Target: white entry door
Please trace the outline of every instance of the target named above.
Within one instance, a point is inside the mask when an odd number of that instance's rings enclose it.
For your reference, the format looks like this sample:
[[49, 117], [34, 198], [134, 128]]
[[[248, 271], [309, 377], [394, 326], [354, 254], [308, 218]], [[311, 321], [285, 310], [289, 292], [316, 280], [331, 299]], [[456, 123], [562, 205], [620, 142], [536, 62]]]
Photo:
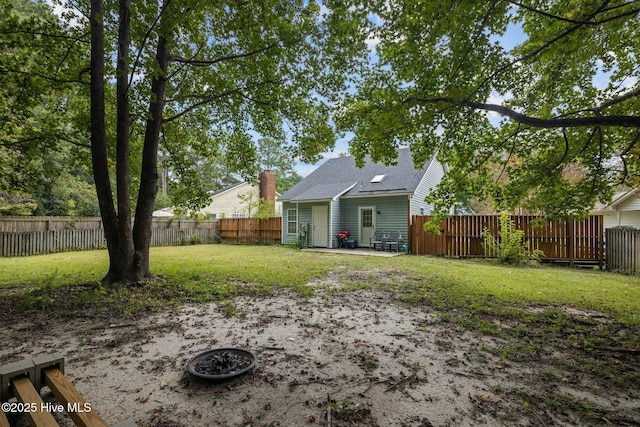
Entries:
[[359, 207], [359, 239], [360, 237], [359, 246], [369, 246], [369, 237], [372, 236], [375, 230], [375, 207]]
[[312, 245], [315, 247], [328, 247], [328, 206], [313, 206], [312, 209]]

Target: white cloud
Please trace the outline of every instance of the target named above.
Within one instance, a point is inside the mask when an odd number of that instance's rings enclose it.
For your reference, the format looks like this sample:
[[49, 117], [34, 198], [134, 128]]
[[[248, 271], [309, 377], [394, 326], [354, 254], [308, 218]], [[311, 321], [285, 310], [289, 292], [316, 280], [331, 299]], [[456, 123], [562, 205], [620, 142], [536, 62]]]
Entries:
[[72, 3], [66, 2], [63, 0], [45, 0], [46, 4], [49, 5], [52, 11], [59, 19], [62, 22], [68, 23], [69, 27], [81, 27], [81, 22], [85, 19], [81, 13], [74, 7]]
[[[503, 96], [494, 91], [492, 91], [488, 98], [487, 97], [486, 103], [490, 104], [499, 105], [503, 105], [506, 98]], [[487, 113], [487, 117], [491, 119], [495, 119], [501, 116], [497, 113], [492, 111], [488, 111]]]
[[375, 33], [371, 32], [365, 42], [367, 46], [370, 51], [374, 51], [381, 41], [381, 39], [375, 35]]
[[623, 82], [622, 86], [625, 90], [625, 92], [630, 91], [636, 88], [638, 84], [639, 81], [637, 77], [631, 77], [631, 76], [626, 78]]

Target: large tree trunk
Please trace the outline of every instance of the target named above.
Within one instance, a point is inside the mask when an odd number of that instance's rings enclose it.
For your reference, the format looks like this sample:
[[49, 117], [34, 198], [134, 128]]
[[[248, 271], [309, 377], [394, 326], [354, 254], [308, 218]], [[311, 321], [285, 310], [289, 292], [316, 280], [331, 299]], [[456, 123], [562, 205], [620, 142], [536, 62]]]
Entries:
[[117, 252], [118, 264], [118, 271], [108, 273], [109, 281], [113, 275], [114, 282], [124, 282], [135, 281], [139, 279], [132, 270], [134, 253], [131, 219], [129, 151], [130, 151], [129, 72], [130, 31], [130, 0], [119, 0], [119, 9], [118, 54], [116, 76], [117, 118], [116, 135], [116, 170], [118, 225], [118, 248]]
[[152, 218], [153, 208], [158, 187], [158, 150], [165, 99], [166, 78], [169, 61], [169, 52], [167, 36], [169, 33], [163, 24], [165, 20], [167, 0], [165, 0], [162, 7], [156, 56], [160, 72], [152, 78], [151, 95], [146, 126], [143, 150], [141, 177], [135, 216], [135, 221], [133, 229], [133, 237], [135, 249], [134, 263], [133, 267], [140, 278], [151, 276], [149, 265], [149, 252], [152, 230]]
[[131, 226], [129, 147], [130, 143], [129, 76], [128, 56], [130, 48], [130, 0], [120, 0], [117, 75], [117, 121], [116, 154], [117, 212], [115, 208], [109, 176], [105, 123], [104, 84], [104, 27], [102, 22], [103, 10], [102, 0], [91, 0], [91, 137], [93, 170], [110, 262], [109, 271], [102, 281], [104, 286], [115, 287], [137, 282], [151, 276], [149, 265], [149, 249], [151, 238], [152, 215], [158, 181], [157, 168], [157, 153], [164, 106], [164, 97], [169, 54], [167, 40], [163, 35], [159, 36], [156, 56], [161, 73], [153, 78], [151, 98], [144, 143], [141, 180], [135, 219], [135, 225]]
[[103, 7], [102, 0], [91, 0], [91, 11], [90, 15], [91, 31], [91, 73], [90, 92], [91, 104], [90, 108], [91, 146], [93, 173], [110, 261], [108, 277], [118, 271], [120, 264], [118, 258], [118, 244], [119, 238], [117, 217], [113, 201], [108, 165], [106, 135], [105, 114], [104, 79], [104, 28], [102, 20], [103, 14]]

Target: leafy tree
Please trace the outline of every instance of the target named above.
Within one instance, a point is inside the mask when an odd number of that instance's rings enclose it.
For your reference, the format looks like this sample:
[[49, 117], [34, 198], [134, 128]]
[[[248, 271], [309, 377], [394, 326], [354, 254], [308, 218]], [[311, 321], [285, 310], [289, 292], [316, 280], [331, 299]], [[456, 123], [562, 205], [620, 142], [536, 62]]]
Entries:
[[[53, 91], [53, 87], [45, 87], [44, 80], [37, 75], [26, 72], [40, 59], [39, 52], [32, 47], [32, 43], [40, 43], [42, 39], [40, 32], [31, 30], [48, 25], [55, 25], [55, 18], [42, 4], [24, 0], [2, 0], [0, 4], [0, 186], [6, 191], [18, 194], [29, 194], [42, 172], [41, 164], [33, 159], [38, 158], [50, 143], [48, 138], [36, 139], [33, 134], [51, 120], [51, 107], [54, 102], [47, 102], [48, 95]], [[25, 35], [26, 28], [32, 33]]]
[[[361, 163], [367, 153], [375, 160], [393, 161], [398, 146], [409, 144], [416, 162], [421, 163], [435, 155], [450, 166], [450, 173], [428, 198], [442, 215], [460, 198], [492, 197], [498, 210], [511, 210], [518, 206], [553, 217], [578, 217], [587, 214], [596, 201], [607, 201], [618, 183], [640, 183], [640, 83], [638, 79], [640, 68], [640, 5], [637, 1], [615, 0], [556, 0], [428, 1], [424, 2], [375, 0], [365, 2], [353, 1], [352, 9], [369, 8], [368, 40], [375, 45], [371, 66], [357, 85], [357, 92], [343, 105], [339, 120], [342, 129], [355, 132], [351, 149]], [[524, 41], [512, 47], [506, 35], [521, 31]], [[567, 170], [582, 171], [566, 175]]]
[[17, 216], [31, 215], [37, 207], [37, 203], [32, 199], [27, 196], [15, 192], [9, 193], [11, 192], [0, 191], [0, 215]]
[[258, 145], [258, 153], [261, 169], [273, 172], [276, 176], [276, 191], [282, 194], [303, 178], [294, 170], [295, 164], [291, 148], [283, 145], [271, 138], [260, 138]]
[[253, 217], [262, 204], [260, 198], [255, 190], [250, 190], [244, 193], [238, 193], [239, 204], [242, 208], [242, 210], [234, 213], [245, 215], [245, 217]]
[[28, 197], [30, 209], [19, 209], [20, 214], [75, 215], [98, 215], [95, 191], [87, 191], [88, 185], [92, 183], [90, 166], [87, 162], [89, 150], [86, 131], [88, 100], [85, 85], [78, 85], [78, 74], [86, 74], [80, 67], [87, 50], [78, 34], [62, 32], [57, 18], [45, 3], [26, 0], [0, 0], [0, 73], [0, 185], [9, 196], [7, 200]]
[[[66, 4], [63, 27], [58, 34], [47, 34], [63, 47], [50, 53], [60, 66], [53, 69], [65, 73], [66, 81], [75, 81], [90, 94], [89, 122], [92, 168], [110, 259], [109, 270], [102, 283], [108, 286], [117, 286], [150, 277], [149, 252], [152, 213], [158, 185], [158, 153], [161, 140], [167, 142], [165, 147], [193, 147], [222, 139], [226, 142], [227, 164], [245, 178], [254, 175], [258, 161], [252, 135], [256, 134], [282, 141], [289, 136], [294, 154], [305, 161], [313, 161], [335, 142], [327, 105], [345, 89], [343, 75], [362, 45], [358, 43], [358, 29], [366, 14], [356, 13], [341, 5], [321, 9], [317, 3], [298, 0], [267, 0], [256, 2], [206, 2], [165, 0], [158, 2], [120, 0], [116, 3], [91, 0], [89, 4], [74, 2]], [[87, 40], [90, 44], [89, 60], [85, 57]], [[193, 134], [206, 135], [205, 139], [189, 138]], [[181, 164], [179, 152], [173, 164]], [[137, 194], [135, 201], [130, 201], [131, 194]], [[111, 182], [112, 172], [115, 176], [115, 186]], [[41, 68], [39, 74], [50, 76]]]

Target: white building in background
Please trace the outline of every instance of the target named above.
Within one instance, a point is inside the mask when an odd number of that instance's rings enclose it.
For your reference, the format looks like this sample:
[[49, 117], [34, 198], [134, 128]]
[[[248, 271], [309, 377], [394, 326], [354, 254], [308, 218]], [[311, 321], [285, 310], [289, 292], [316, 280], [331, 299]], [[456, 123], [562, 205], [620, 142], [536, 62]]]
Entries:
[[[234, 184], [223, 188], [219, 190], [210, 192], [210, 203], [205, 207], [197, 212], [211, 218], [247, 218], [256, 213], [257, 205], [261, 199], [274, 202], [276, 216], [281, 216], [282, 208], [282, 203], [274, 200], [281, 195], [275, 191], [275, 175], [268, 171], [262, 171], [259, 177], [259, 182], [256, 186], [246, 182]], [[173, 216], [175, 208], [171, 207], [154, 211], [153, 217], [168, 217]]]
[[[259, 186], [243, 182], [244, 183], [235, 184], [210, 193], [210, 204], [197, 212], [213, 218], [245, 218], [250, 217], [249, 212], [251, 208], [251, 213], [255, 213], [257, 203], [260, 199], [259, 190]], [[276, 202], [275, 205], [276, 216], [281, 216], [282, 208], [281, 202]], [[275, 196], [280, 196], [277, 192]]]
[[604, 228], [611, 228], [619, 226], [630, 226], [640, 229], [640, 190], [636, 188], [616, 193], [609, 204], [603, 205], [598, 205], [590, 214], [599, 214], [603, 215], [604, 223]]

